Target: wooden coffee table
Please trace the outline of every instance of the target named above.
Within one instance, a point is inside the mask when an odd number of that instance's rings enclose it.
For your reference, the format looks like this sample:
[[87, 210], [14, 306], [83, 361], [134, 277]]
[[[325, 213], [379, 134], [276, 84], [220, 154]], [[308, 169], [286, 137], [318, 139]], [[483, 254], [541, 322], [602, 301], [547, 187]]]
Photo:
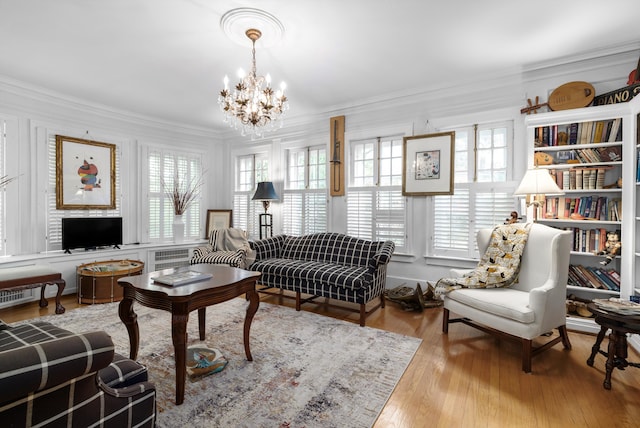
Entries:
[[[130, 343], [130, 358], [136, 360], [139, 344], [139, 332], [136, 315], [133, 308], [135, 302], [148, 307], [169, 311], [172, 315], [172, 338], [174, 349], [176, 380], [176, 404], [182, 404], [184, 399], [186, 372], [187, 326], [190, 311], [198, 309], [199, 335], [200, 340], [205, 340], [206, 307], [227, 301], [233, 298], [246, 294], [249, 301], [244, 324], [244, 344], [245, 352], [248, 362], [253, 360], [250, 350], [249, 335], [252, 320], [259, 306], [259, 296], [255, 289], [256, 283], [261, 274], [257, 272], [253, 272], [222, 265], [199, 264], [177, 269], [168, 269], [135, 276], [121, 278], [117, 281], [123, 288], [123, 299], [119, 305], [119, 316], [128, 331]], [[154, 278], [184, 270], [192, 270], [213, 274], [210, 279], [178, 286], [166, 286], [154, 282]]]

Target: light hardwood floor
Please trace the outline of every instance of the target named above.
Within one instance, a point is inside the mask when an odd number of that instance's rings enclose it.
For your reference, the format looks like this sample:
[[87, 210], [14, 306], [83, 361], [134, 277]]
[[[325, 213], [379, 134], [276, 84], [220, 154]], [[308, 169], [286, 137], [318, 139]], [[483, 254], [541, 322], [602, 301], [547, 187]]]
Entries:
[[[520, 345], [507, 341], [500, 341], [470, 327], [459, 324], [451, 325], [447, 336], [441, 333], [441, 309], [428, 309], [421, 313], [404, 311], [392, 302], [387, 302], [387, 307], [375, 313], [367, 319], [367, 326], [420, 338], [424, 340], [373, 427], [377, 428], [403, 427], [640, 427], [640, 369], [613, 370], [612, 390], [608, 391], [602, 387], [604, 376], [604, 356], [598, 355], [593, 368], [585, 365], [596, 336], [570, 332], [573, 349], [567, 352], [559, 345], [533, 358], [533, 372], [527, 375], [521, 371]], [[48, 308], [40, 309], [37, 302], [0, 310], [0, 319], [10, 322], [52, 314], [55, 307], [52, 299]], [[342, 319], [358, 322], [356, 314], [319, 304], [307, 304], [303, 309]], [[263, 296], [261, 301], [292, 306], [293, 301], [272, 296]], [[78, 306], [75, 296], [63, 296], [63, 304], [69, 312]], [[630, 348], [629, 361], [640, 362], [638, 354]]]

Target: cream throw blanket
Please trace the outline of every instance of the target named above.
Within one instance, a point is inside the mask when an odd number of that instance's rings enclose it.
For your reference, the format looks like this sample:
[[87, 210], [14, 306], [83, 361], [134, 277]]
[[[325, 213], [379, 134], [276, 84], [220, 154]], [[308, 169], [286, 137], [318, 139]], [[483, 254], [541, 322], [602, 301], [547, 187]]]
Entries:
[[445, 294], [453, 290], [463, 288], [494, 288], [507, 287], [516, 282], [519, 274], [521, 257], [529, 234], [531, 223], [516, 223], [496, 226], [492, 232], [489, 244], [477, 267], [460, 278], [442, 278], [435, 285], [435, 296], [442, 299]]
[[246, 266], [250, 266], [255, 259], [255, 252], [251, 249], [246, 236], [246, 232], [243, 230], [235, 228], [228, 228], [224, 229], [220, 229], [216, 230], [216, 234], [215, 241], [212, 245], [212, 251], [235, 251], [243, 248], [246, 252]]

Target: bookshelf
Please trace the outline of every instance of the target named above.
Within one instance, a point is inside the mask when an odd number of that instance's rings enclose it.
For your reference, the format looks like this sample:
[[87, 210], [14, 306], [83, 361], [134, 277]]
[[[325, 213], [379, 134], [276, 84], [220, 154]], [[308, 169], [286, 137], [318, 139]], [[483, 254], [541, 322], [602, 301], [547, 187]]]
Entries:
[[[597, 298], [619, 297], [626, 299], [635, 294], [640, 295], [640, 284], [635, 273], [635, 267], [640, 265], [640, 192], [640, 146], [637, 132], [640, 124], [640, 96], [627, 103], [590, 107], [530, 115], [525, 118], [529, 164], [547, 169], [556, 182], [566, 193], [561, 196], [548, 196], [538, 210], [538, 221], [554, 227], [573, 231], [574, 245], [571, 253], [569, 279], [567, 294], [586, 300]], [[608, 233], [618, 233], [622, 243], [621, 252], [609, 263], [604, 266], [605, 257], [597, 254], [604, 249]], [[600, 328], [589, 318], [569, 316], [567, 324], [570, 329], [597, 333]]]

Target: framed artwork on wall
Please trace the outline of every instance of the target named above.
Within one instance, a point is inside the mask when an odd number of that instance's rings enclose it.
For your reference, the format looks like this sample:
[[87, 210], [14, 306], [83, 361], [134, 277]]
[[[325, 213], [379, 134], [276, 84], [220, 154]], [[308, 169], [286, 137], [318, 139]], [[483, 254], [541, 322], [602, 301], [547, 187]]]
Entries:
[[232, 221], [232, 210], [207, 210], [206, 227], [206, 234], [205, 239], [208, 239], [212, 230], [216, 229], [220, 229], [229, 228], [233, 226]]
[[56, 208], [61, 210], [84, 209], [116, 209], [115, 188], [116, 178], [115, 174], [116, 146], [112, 144], [56, 135]]
[[408, 196], [453, 195], [454, 180], [455, 131], [407, 137], [403, 137], [403, 171], [402, 194]]

